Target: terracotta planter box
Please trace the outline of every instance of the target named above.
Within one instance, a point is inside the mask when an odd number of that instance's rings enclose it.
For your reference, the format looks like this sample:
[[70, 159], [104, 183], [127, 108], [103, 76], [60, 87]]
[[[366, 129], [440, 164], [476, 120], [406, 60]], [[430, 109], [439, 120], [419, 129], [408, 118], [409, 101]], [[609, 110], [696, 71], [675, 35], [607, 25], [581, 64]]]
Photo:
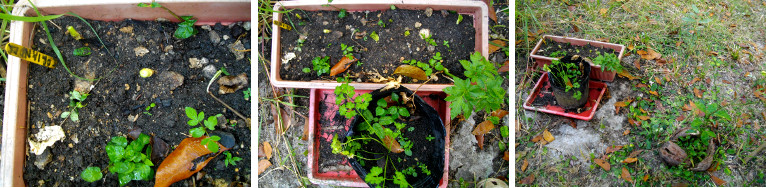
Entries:
[[[336, 0], [329, 4], [333, 6], [322, 6], [328, 3], [325, 1], [287, 1], [279, 2], [274, 5], [274, 10], [277, 11], [289, 9], [300, 9], [306, 11], [335, 11], [342, 8], [350, 12], [386, 10], [393, 4], [399, 9], [424, 10], [430, 7], [435, 11], [442, 10], [453, 10], [459, 13], [473, 16], [473, 23], [475, 30], [475, 45], [474, 50], [480, 52], [486, 57], [488, 54], [488, 9], [485, 3], [478, 1], [424, 1], [420, 0], [410, 1], [380, 0], [357, 1], [347, 0]], [[277, 87], [300, 88], [312, 88], [331, 89], [342, 84], [335, 81], [324, 80], [302, 81], [293, 81], [283, 80], [280, 75], [280, 66], [282, 62], [281, 42], [280, 38], [281, 28], [272, 23], [272, 42], [270, 79], [272, 84]], [[385, 86], [385, 83], [363, 83], [353, 82], [349, 84], [357, 89], [372, 90]], [[441, 91], [445, 88], [454, 84], [424, 84], [417, 91]], [[281, 13], [275, 12], [272, 19], [283, 22]], [[409, 88], [416, 88], [422, 84], [401, 84]]]
[[[556, 42], [563, 43], [569, 43], [573, 45], [581, 46], [590, 45], [595, 47], [612, 49], [619, 52], [618, 59], [621, 60], [623, 56], [625, 50], [625, 46], [620, 44], [608, 43], [597, 41], [565, 37], [558, 36], [544, 35], [542, 39], [537, 43], [535, 47], [530, 54], [530, 56], [535, 62], [535, 67], [540, 67], [547, 64], [550, 64], [552, 60], [557, 60], [559, 59], [545, 56], [537, 55], [538, 50], [541, 48], [542, 44], [545, 39], [549, 39]], [[592, 70], [590, 74], [590, 78], [610, 82], [614, 80], [616, 72], [612, 71], [602, 71], [600, 65], [591, 64]], [[594, 57], [590, 57], [591, 59]]]
[[[339, 186], [356, 187], [369, 187], [356, 173], [351, 167], [345, 157], [339, 164], [347, 166], [347, 170], [320, 172], [318, 161], [320, 157], [320, 139], [332, 139], [332, 131], [337, 129], [331, 129], [331, 125], [324, 125], [320, 124], [321, 117], [332, 117], [337, 115], [338, 106], [334, 104], [326, 106], [324, 114], [320, 114], [320, 104], [323, 100], [329, 103], [334, 103], [335, 97], [333, 89], [312, 89], [310, 93], [309, 120], [309, 126], [308, 169], [307, 173], [310, 181], [316, 184], [323, 184]], [[443, 100], [435, 100], [425, 96], [434, 95], [445, 97], [447, 93], [430, 91], [420, 91], [416, 93], [420, 96], [439, 113], [439, 117], [443, 119], [446, 132], [445, 139], [445, 157], [444, 172], [439, 187], [446, 187], [448, 183], [449, 161], [449, 150], [450, 136], [449, 103]], [[345, 132], [350, 129], [351, 120], [349, 120], [344, 123]], [[356, 90], [357, 94], [362, 94], [371, 92], [371, 90]], [[337, 136], [346, 136], [340, 134]], [[331, 150], [329, 147], [325, 149]]]
[[[26, 186], [23, 177], [23, 170], [25, 159], [27, 140], [28, 111], [27, 88], [28, 66], [36, 66], [13, 56], [9, 56], [7, 70], [4, 117], [3, 125], [2, 152], [0, 167], [0, 182], [3, 187], [18, 186]], [[178, 21], [165, 10], [137, 7], [138, 3], [151, 2], [138, 0], [122, 0], [110, 2], [83, 0], [71, 0], [67, 1], [51, 0], [38, 0], [33, 2], [42, 14], [49, 15], [73, 12], [87, 19], [107, 21], [117, 21], [126, 19], [143, 20], [154, 20], [158, 18], [164, 18], [174, 21]], [[241, 0], [200, 1], [188, 0], [156, 0], [162, 5], [181, 15], [193, 15], [198, 19], [197, 26], [217, 23], [228, 24], [240, 21], [250, 21], [250, 1]], [[30, 48], [33, 27], [34, 23], [12, 21], [10, 28], [10, 42]], [[36, 16], [34, 9], [25, 0], [19, 2], [13, 11], [13, 15], [22, 16]], [[56, 54], [47, 54], [53, 56]]]

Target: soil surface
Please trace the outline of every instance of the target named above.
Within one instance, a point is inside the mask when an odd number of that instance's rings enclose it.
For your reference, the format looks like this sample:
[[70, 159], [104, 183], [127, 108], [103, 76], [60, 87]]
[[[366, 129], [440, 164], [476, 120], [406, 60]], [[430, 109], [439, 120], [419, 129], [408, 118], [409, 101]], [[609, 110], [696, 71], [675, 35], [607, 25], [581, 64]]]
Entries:
[[[333, 80], [337, 77], [348, 75], [358, 82], [372, 82], [372, 73], [377, 73], [385, 77], [394, 77], [393, 72], [398, 66], [403, 65], [402, 60], [416, 60], [426, 63], [436, 52], [440, 52], [443, 59], [442, 65], [454, 75], [463, 78], [463, 69], [458, 60], [468, 60], [470, 55], [474, 51], [475, 41], [475, 31], [473, 27], [472, 16], [464, 15], [461, 23], [455, 25], [458, 15], [453, 13], [442, 14], [437, 10], [429, 17], [422, 11], [397, 9], [393, 10], [366, 12], [349, 12], [347, 17], [338, 18], [338, 11], [318, 11], [314, 12], [292, 11], [282, 20], [291, 20], [296, 28], [290, 31], [283, 31], [281, 35], [282, 52], [281, 57], [285, 57], [290, 53], [294, 53], [296, 57], [286, 63], [284, 59], [279, 75], [286, 80]], [[317, 71], [303, 73], [302, 68], [313, 68], [312, 61], [315, 57], [330, 56], [330, 66], [334, 65], [344, 56], [341, 50], [341, 43], [354, 47], [354, 57], [360, 60], [343, 73], [332, 77], [328, 73], [317, 77]], [[434, 49], [429, 49], [427, 42], [417, 34], [422, 30], [429, 30], [432, 37], [437, 44]], [[440, 73], [439, 79], [428, 83], [452, 83]], [[374, 31], [379, 37], [379, 41], [375, 41], [370, 36]], [[301, 47], [298, 42], [299, 38], [306, 38]], [[413, 83], [410, 77], [402, 80], [406, 83]], [[326, 28], [331, 33], [323, 33]], [[444, 45], [444, 41], [448, 43], [449, 47]], [[406, 31], [410, 34], [404, 37]], [[422, 79], [416, 83], [423, 83]], [[379, 25], [379, 19], [383, 24]], [[354, 36], [359, 34], [361, 38]], [[300, 15], [299, 19], [296, 14]]]
[[552, 53], [561, 51], [566, 52], [567, 55], [579, 55], [583, 57], [588, 57], [592, 59], [596, 57], [601, 54], [610, 53], [614, 53], [615, 55], [619, 55], [619, 51], [615, 51], [614, 49], [606, 48], [602, 48], [590, 45], [579, 46], [568, 43], [560, 43], [546, 38], [541, 45], [540, 49], [537, 51], [537, 55], [546, 56], [550, 57]]
[[[184, 107], [192, 107], [210, 116], [220, 113], [232, 122], [220, 122], [216, 129], [234, 134], [237, 144], [228, 151], [234, 156], [243, 158], [234, 165], [224, 165], [225, 155], [219, 155], [198, 173], [187, 179], [177, 182], [171, 186], [251, 186], [250, 167], [251, 149], [249, 124], [209, 96], [205, 91], [212, 74], [221, 67], [233, 75], [250, 72], [250, 62], [244, 56], [249, 57], [249, 52], [236, 52], [231, 49], [250, 48], [250, 33], [239, 23], [226, 26], [221, 25], [197, 27], [199, 33], [189, 38], [181, 40], [173, 37], [173, 33], [177, 27], [175, 23], [125, 20], [117, 22], [89, 21], [106, 45], [101, 46], [91, 29], [77, 18], [66, 16], [54, 20], [48, 25], [52, 35], [72, 73], [87, 78], [101, 78], [96, 81], [89, 82], [73, 77], [59, 61], [54, 69], [30, 64], [28, 92], [30, 104], [29, 136], [34, 135], [44, 126], [61, 125], [67, 136], [48, 149], [49, 157], [36, 156], [30, 152], [26, 161], [24, 177], [28, 186], [118, 186], [117, 175], [107, 172], [109, 161], [104, 149], [108, 141], [114, 136], [126, 136], [132, 128], [141, 128], [145, 134], [153, 134], [167, 142], [171, 147], [171, 152], [189, 133]], [[229, 94], [218, 94], [218, 84], [213, 82], [211, 92], [242, 114], [250, 115], [250, 102], [245, 100], [243, 92], [247, 87]], [[90, 93], [79, 112], [80, 120], [76, 122], [60, 118], [61, 113], [69, 110], [69, 93], [73, 90]], [[55, 57], [44, 32], [38, 28], [34, 34], [34, 49]], [[91, 183], [86, 182], [80, 178], [80, 173], [88, 166], [101, 167], [104, 179]], [[71, 25], [86, 39], [76, 41], [61, 29]], [[84, 46], [92, 47], [92, 54], [82, 57], [73, 55], [71, 51]], [[190, 68], [190, 57], [206, 61], [209, 71], [203, 71], [202, 65]], [[154, 75], [148, 78], [139, 78], [138, 73], [143, 67], [155, 70]], [[126, 186], [153, 186], [154, 179], [147, 181], [132, 181]], [[47, 157], [49, 163], [37, 167], [35, 161], [43, 163]], [[156, 106], [147, 111], [145, 106], [155, 102]], [[160, 164], [156, 162], [153, 171]]]

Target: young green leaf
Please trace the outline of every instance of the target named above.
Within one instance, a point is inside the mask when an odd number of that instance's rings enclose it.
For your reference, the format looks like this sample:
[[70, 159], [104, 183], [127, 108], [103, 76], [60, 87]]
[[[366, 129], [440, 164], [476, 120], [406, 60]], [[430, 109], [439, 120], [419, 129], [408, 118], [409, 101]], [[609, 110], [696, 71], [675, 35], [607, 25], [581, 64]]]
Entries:
[[410, 186], [411, 185], [407, 182], [406, 178], [401, 172], [397, 171], [396, 170], [395, 175], [393, 182], [398, 185], [399, 185], [400, 188], [406, 188]]
[[218, 123], [216, 116], [211, 116], [206, 120], [204, 121], [204, 125], [210, 130], [215, 130], [215, 127]]
[[198, 138], [205, 134], [205, 128], [203, 127], [196, 127], [198, 128], [194, 128], [190, 129], [190, 133], [194, 138]]
[[81, 173], [81, 177], [84, 181], [91, 182], [93, 182], [102, 179], [103, 174], [102, 176], [101, 169], [98, 167], [88, 167]]
[[383, 169], [377, 166], [375, 166], [371, 168], [370, 173], [367, 174], [365, 178], [365, 182], [367, 182], [371, 184], [381, 184], [384, 180], [385, 182], [385, 177], [380, 177], [380, 176], [383, 171]]
[[379, 41], [379, 37], [374, 30], [370, 35], [371, 38], [377, 42]]

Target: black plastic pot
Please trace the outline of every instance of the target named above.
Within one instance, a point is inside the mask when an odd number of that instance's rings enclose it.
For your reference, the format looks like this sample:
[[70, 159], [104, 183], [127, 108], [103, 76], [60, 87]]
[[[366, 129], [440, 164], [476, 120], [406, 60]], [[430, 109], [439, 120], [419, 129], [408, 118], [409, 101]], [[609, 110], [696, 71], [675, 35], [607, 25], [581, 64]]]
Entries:
[[[444, 154], [445, 138], [446, 131], [444, 127], [443, 122], [434, 108], [429, 105], [418, 95], [414, 95], [416, 112], [410, 117], [418, 115], [423, 117], [419, 119], [425, 119], [425, 123], [414, 129], [417, 131], [426, 131], [435, 138], [427, 143], [429, 148], [433, 148], [434, 153], [426, 154], [426, 158], [416, 159], [425, 164], [431, 172], [431, 175], [420, 174], [417, 176], [418, 180], [413, 182], [407, 182], [414, 187], [438, 187], [443, 175], [444, 163], [445, 158]], [[412, 97], [413, 92], [405, 87], [400, 87], [396, 89], [391, 89], [384, 91], [380, 89], [371, 92], [372, 100], [367, 109], [373, 112], [377, 106], [376, 101], [391, 95], [391, 93], [398, 93], [403, 92]], [[358, 114], [352, 121], [352, 129], [348, 131], [346, 137], [340, 139], [341, 142], [345, 142], [349, 138], [353, 136], [360, 135], [361, 130], [358, 130], [358, 125], [365, 120]], [[364, 180], [370, 169], [365, 169], [359, 162], [359, 157], [355, 157], [348, 160], [350, 164], [360, 178]], [[359, 152], [360, 155], [365, 155], [364, 157], [369, 159], [378, 158], [386, 154], [371, 154], [363, 152]], [[370, 142], [361, 148], [370, 147], [379, 147], [386, 150], [384, 146], [376, 142]], [[418, 152], [424, 152], [413, 149], [419, 146], [415, 145], [412, 150], [413, 156]], [[371, 187], [375, 187], [378, 185], [367, 183]], [[394, 184], [389, 182], [386, 186], [393, 186]], [[389, 178], [394, 176], [389, 173]], [[416, 160], [412, 158], [406, 160]]]
[[[589, 97], [589, 77], [591, 69], [591, 65], [579, 57], [573, 60], [571, 56], [565, 56], [559, 60], [563, 63], [573, 63], [578, 64], [583, 66], [582, 76], [576, 78], [579, 80], [580, 88], [573, 88], [566, 92], [566, 86], [562, 83], [558, 83], [553, 79], [553, 75], [551, 72], [547, 72], [549, 80], [551, 84], [553, 92], [554, 97], [556, 100], [558, 105], [565, 109], [574, 109], [579, 108], [586, 104]], [[576, 99], [572, 96], [579, 90], [582, 94], [580, 99]]]

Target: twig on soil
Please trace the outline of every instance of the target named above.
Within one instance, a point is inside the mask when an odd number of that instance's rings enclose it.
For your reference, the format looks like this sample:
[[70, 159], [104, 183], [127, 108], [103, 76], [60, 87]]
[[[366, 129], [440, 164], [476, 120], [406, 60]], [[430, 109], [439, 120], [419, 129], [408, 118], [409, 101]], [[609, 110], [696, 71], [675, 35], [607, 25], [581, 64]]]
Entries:
[[743, 165], [745, 164], [755, 156], [762, 150], [765, 148], [766, 148], [766, 142], [764, 142], [756, 149], [743, 161]]
[[215, 96], [209, 89], [212, 84], [212, 83], [222, 72], [220, 69], [216, 74], [211, 80], [208, 85], [206, 90], [208, 94], [212, 97], [217, 101], [233, 112], [244, 121], [249, 125], [250, 125], [250, 121], [244, 116], [236, 110], [231, 107], [226, 103]]

